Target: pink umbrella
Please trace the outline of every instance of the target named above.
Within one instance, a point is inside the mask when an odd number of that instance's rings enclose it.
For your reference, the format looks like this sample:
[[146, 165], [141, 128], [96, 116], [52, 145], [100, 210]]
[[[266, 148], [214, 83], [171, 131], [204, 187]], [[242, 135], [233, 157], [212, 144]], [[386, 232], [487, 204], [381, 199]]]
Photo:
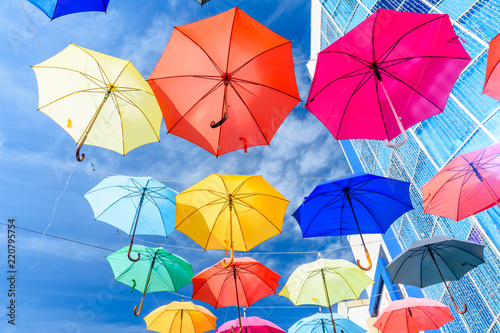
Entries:
[[495, 205], [499, 206], [500, 196], [500, 142], [482, 149], [457, 156], [445, 166], [430, 180], [422, 187], [422, 192], [424, 200], [424, 213], [432, 214], [450, 218], [457, 221], [478, 213]]
[[[258, 317], [245, 317], [241, 319], [241, 327], [244, 328], [245, 333], [287, 333], [275, 324], [269, 321], [262, 319]], [[242, 330], [233, 330], [233, 327], [239, 327], [238, 319], [234, 319], [225, 323], [218, 328], [214, 333], [226, 333], [239, 332]]]
[[[401, 146], [406, 140], [405, 129], [419, 122], [443, 111], [452, 88], [460, 73], [470, 61], [470, 57], [460, 43], [446, 14], [411, 13], [379, 9], [377, 11], [337, 41], [319, 53], [313, 81], [305, 107], [313, 113], [330, 131], [336, 139], [367, 139], [386, 140], [386, 144], [393, 148]], [[390, 143], [399, 133], [403, 133], [403, 141], [396, 145]]]
[[454, 319], [450, 312], [449, 307], [435, 300], [423, 298], [410, 298], [394, 301], [381, 313], [373, 325], [377, 329], [382, 332], [393, 332], [404, 333], [417, 332], [426, 330], [437, 329]]

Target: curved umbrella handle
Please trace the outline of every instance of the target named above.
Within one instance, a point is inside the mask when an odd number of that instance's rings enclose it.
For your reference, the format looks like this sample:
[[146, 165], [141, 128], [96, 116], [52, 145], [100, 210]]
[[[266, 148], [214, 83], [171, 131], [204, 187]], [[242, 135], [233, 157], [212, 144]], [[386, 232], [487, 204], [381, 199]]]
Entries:
[[372, 267], [372, 262], [368, 251], [365, 247], [365, 254], [368, 261], [369, 266], [368, 267], [364, 267], [360, 264], [360, 260], [358, 258], [357, 263], [358, 267], [365, 271], [369, 271]]
[[212, 128], [216, 128], [220, 126], [227, 120], [228, 115], [229, 114], [225, 113], [221, 120], [220, 120], [217, 122], [212, 121], [210, 124], [211, 129]]
[[144, 300], [145, 294], [146, 294], [144, 291], [143, 296], [141, 300], [141, 303], [140, 303], [138, 311], [137, 310], [137, 306], [134, 307], [134, 314], [135, 316], [139, 316], [141, 312]]
[[76, 152], [76, 157], [77, 161], [82, 162], [85, 156], [85, 154], [84, 153], [80, 155], [80, 151], [84, 143], [84, 140], [82, 140], [78, 146]]
[[459, 310], [459, 309], [454, 299], [451, 295], [450, 293], [450, 297], [455, 307], [455, 308], [459, 314], [463, 314], [467, 312], [468, 308], [466, 304], [467, 303], [462, 302], [463, 306], [464, 306], [464, 310]]
[[394, 149], [397, 148], [401, 147], [407, 140], [407, 136], [405, 131], [404, 130], [400, 133], [402, 133], [403, 137], [402, 141], [396, 144], [394, 144], [390, 143], [390, 141], [386, 139], [384, 141], [387, 146]]
[[233, 330], [233, 326], [232, 325], [230, 329], [231, 333], [240, 333], [242, 331], [241, 326], [238, 331]]
[[228, 263], [226, 263], [226, 258], [224, 258], [222, 262], [222, 266], [225, 268], [228, 268], [233, 263], [234, 257], [233, 247], [231, 245], [230, 252], [230, 259]]
[[133, 242], [133, 238], [132, 237], [129, 247], [128, 254], [127, 254], [130, 261], [137, 262], [140, 258], [141, 257], [140, 253], [138, 253], [138, 257], [135, 259], [132, 258], [130, 254], [131, 254], [131, 251]]

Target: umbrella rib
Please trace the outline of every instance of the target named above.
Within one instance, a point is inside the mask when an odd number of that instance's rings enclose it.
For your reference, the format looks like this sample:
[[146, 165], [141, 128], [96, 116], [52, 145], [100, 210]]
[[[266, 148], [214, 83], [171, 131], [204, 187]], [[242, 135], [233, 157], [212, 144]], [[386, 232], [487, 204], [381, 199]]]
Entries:
[[243, 230], [238, 213], [238, 210], [237, 212], [236, 207], [234, 207], [234, 209], [235, 217], [238, 223], [241, 234], [242, 240], [243, 238], [243, 243], [245, 247], [245, 252], [248, 252], [248, 248], [246, 243], [245, 236], [243, 232]]
[[[198, 207], [192, 212], [187, 216], [180, 222], [176, 224], [176, 228], [177, 230], [179, 226], [186, 221], [189, 217], [195, 213], [200, 211], [201, 209], [214, 204], [219, 200], [222, 198], [218, 198], [214, 200], [204, 204]], [[224, 204], [225, 206], [225, 203]]]
[[90, 75], [87, 73], [79, 71], [74, 69], [62, 67], [50, 66], [40, 66], [36, 65], [38, 66], [31, 66], [34, 68], [54, 69], [56, 69], [68, 71], [80, 74], [85, 78], [90, 81], [97, 85], [99, 85], [96, 83], [100, 83], [104, 85], [100, 88], [105, 89], [106, 85], [107, 84], [103, 81], [95, 77]]
[[236, 12], [237, 14], [238, 7], [236, 7], [234, 16], [233, 17], [233, 21], [231, 27], [231, 31], [229, 36], [228, 49], [226, 63], [226, 69], [224, 73], [227, 73], [228, 71], [230, 54], [232, 42], [233, 35], [236, 18]]
[[[326, 210], [326, 207], [343, 199], [343, 198], [339, 193], [336, 197], [332, 197], [332, 199], [330, 200], [318, 210], [316, 215], [312, 218], [310, 223], [309, 225], [304, 232], [304, 237], [308, 230], [309, 230], [316, 219], [325, 208]], [[340, 234], [341, 236], [341, 224], [339, 229]], [[341, 215], [340, 222], [341, 223], [342, 223], [342, 213]], [[316, 196], [314, 197], [316, 198], [320, 196], [320, 195]]]
[[[350, 284], [344, 277], [344, 276], [336, 271], [335, 268], [325, 267], [327, 268], [325, 268], [327, 272], [330, 271], [330, 270], [335, 272], [335, 274], [336, 274], [342, 278], [349, 287], [349, 288], [351, 291], [356, 297], [356, 299], [359, 299], [359, 295], [356, 295], [356, 293], [353, 288]], [[359, 271], [359, 268], [358, 269]]]
[[[297, 303], [301, 293], [304, 288], [305, 284], [309, 278], [310, 278], [314, 275], [317, 275], [314, 273], [318, 273], [314, 270], [313, 270], [309, 272], [308, 276], [304, 279], [299, 291], [298, 290], [297, 297]], [[297, 305], [293, 300], [292, 302], [296, 305]], [[290, 280], [290, 276], [288, 280]], [[286, 288], [286, 283], [285, 286]], [[293, 273], [292, 274], [293, 276]]]
[[[459, 214], [461, 206], [460, 204], [462, 196], [461, 195], [462, 188], [463, 188], [467, 180], [471, 178], [470, 177], [468, 178], [466, 177], [467, 173], [462, 179], [462, 185], [461, 183], [459, 192], [457, 205], [456, 218], [457, 222], [459, 219]], [[464, 159], [467, 161], [465, 158]]]
[[[271, 220], [257, 209], [258, 208], [253, 207], [249, 204], [245, 202], [248, 206], [252, 207], [254, 211], [255, 211], [271, 224], [279, 233], [282, 233], [282, 231], [275, 225], [274, 224]], [[239, 219], [238, 222], [239, 224]]]
[[447, 59], [466, 60], [470, 60], [467, 58], [460, 57], [442, 56], [411, 56], [413, 57], [398, 58], [396, 59], [386, 60], [381, 64], [385, 65], [384, 67], [380, 66], [380, 67], [385, 68], [400, 64], [404, 62], [409, 61], [416, 59]]
[[230, 75], [233, 76], [240, 70], [245, 66], [257, 58], [266, 53], [283, 46], [289, 44], [291, 44], [291, 41], [288, 41], [287, 39], [287, 41], [283, 43], [272, 47], [266, 50], [265, 50], [258, 54], [253, 57], [246, 62], [241, 65], [233, 71]]
[[214, 66], [221, 75], [223, 74], [223, 71], [219, 68], [215, 62], [205, 50], [195, 41], [190, 37], [183, 32], [183, 31], [178, 28], [180, 27], [174, 27], [174, 29], [176, 29], [178, 31], [188, 39], [201, 49], [202, 52], [204, 53]]
[[149, 80], [147, 81], [154, 81], [170, 79], [185, 78], [193, 78], [200, 79], [215, 80], [219, 81], [221, 80], [221, 76], [203, 75], [185, 74], [187, 75], [179, 75], [165, 76], [161, 76], [147, 79]]
[[414, 307], [418, 309], [423, 313], [424, 313], [434, 325], [435, 327], [435, 329], [439, 329], [439, 327], [434, 321], [427, 313], [423, 308], [417, 305], [417, 306]]
[[300, 101], [300, 98], [297, 97], [278, 89], [261, 83], [255, 82], [237, 78], [232, 78], [231, 82], [234, 82], [242, 84], [242, 83], [251, 85], [255, 85], [269, 89], [285, 95], [292, 98], [297, 100]]
[[[68, 97], [81, 93], [91, 92], [95, 92], [99, 93], [102, 88], [98, 87], [100, 88], [91, 88], [72, 92], [64, 96], [58, 98], [43, 106], [38, 108], [40, 110], [61, 100]], [[106, 92], [102, 92], [103, 94]]]
[[92, 58], [95, 62], [98, 67], [100, 72], [103, 77], [103, 82], [111, 82], [109, 78], [107, 76], [104, 70], [100, 64], [95, 57], [86, 50], [81, 47], [77, 45], [73, 44], [74, 46], [78, 48]]
[[[384, 229], [379, 223], [375, 217], [365, 204], [359, 200], [356, 196], [357, 195], [352, 195], [352, 196], [357, 202], [363, 206], [373, 219], [377, 225], [380, 229], [380, 230], [384, 230]], [[358, 227], [361, 229], [361, 227], [359, 224], [359, 222], [357, 222]], [[385, 232], [387, 229], [383, 232], [385, 233]], [[363, 233], [367, 233], [366, 231]]]
[[[122, 155], [125, 155], [125, 140], [124, 127], [122, 113], [120, 109], [117, 98], [113, 92], [111, 95], [112, 98], [111, 98], [118, 113], [120, 120], [121, 135], [122, 147]], [[109, 124], [109, 123], [106, 119], [105, 122]], [[98, 116], [97, 114], [96, 118]]]
[[[227, 208], [225, 207], [229, 207], [229, 203], [228, 202], [224, 202], [222, 207], [219, 211], [216, 218], [213, 226], [211, 229], [204, 247], [205, 251], [206, 250], [208, 246], [208, 244], [212, 236], [214, 230], [217, 223], [218, 222], [220, 221], [219, 218], [222, 214], [222, 212]], [[231, 215], [231, 210], [230, 213]]]
[[[452, 268], [448, 265], [447, 261], [436, 251], [434, 251], [435, 255], [439, 256], [439, 257], [443, 262], [445, 265], [453, 275], [455, 278], [455, 280], [459, 280], [459, 279]], [[435, 262], [435, 265], [438, 266], [438, 264], [439, 263]], [[429, 250], [430, 253], [433, 250]], [[450, 281], [452, 280], [447, 280]]]
[[[265, 135], [262, 130], [261, 127], [254, 116], [250, 109], [247, 105], [234, 86], [232, 82], [229, 82], [229, 84], [237, 96], [245, 107], [255, 123], [265, 141], [268, 146], [270, 145], [270, 142]], [[219, 135], [219, 139], [220, 141], [220, 137]]]
[[245, 299], [246, 303], [249, 306], [254, 303], [250, 303], [247, 296], [245, 289], [245, 287], [239, 275], [239, 271], [238, 274], [236, 274], [237, 281], [239, 281], [241, 285], [241, 288], [243, 292], [242, 293]]
[[[265, 285], [269, 287], [269, 289], [275, 293], [275, 291], [272, 286], [267, 283], [267, 281], [262, 278], [258, 275], [247, 269], [248, 268], [242, 267], [241, 265], [239, 266], [240, 270], [245, 271], [245, 274], [248, 274], [256, 276], [260, 281], [264, 282]], [[255, 266], [258, 264], [254, 264], [252, 265], [248, 265], [251, 266]], [[278, 277], [281, 278], [281, 276]]]
[[[464, 252], [470, 255], [475, 258], [484, 262], [484, 258], [477, 257], [475, 254], [455, 245], [443, 244], [441, 244], [442, 246], [451, 247]], [[471, 242], [469, 241], [465, 241], [461, 240], [459, 241], [466, 242]], [[478, 243], [473, 243], [476, 244]], [[477, 244], [480, 245], [482, 244]]]

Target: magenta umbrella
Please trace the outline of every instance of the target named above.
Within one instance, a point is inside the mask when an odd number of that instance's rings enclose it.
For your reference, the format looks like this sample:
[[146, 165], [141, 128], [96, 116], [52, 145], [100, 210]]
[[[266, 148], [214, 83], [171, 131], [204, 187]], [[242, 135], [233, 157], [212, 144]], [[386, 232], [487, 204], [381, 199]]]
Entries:
[[[253, 316], [251, 317], [247, 317], [241, 318], [241, 328], [244, 328], [245, 333], [287, 333], [275, 324], [269, 321], [262, 319], [258, 317]], [[214, 333], [230, 333], [234, 332], [238, 333], [241, 332], [241, 329], [232, 329], [235, 327], [239, 327], [239, 323], [238, 319], [234, 319], [225, 323], [218, 328]]]
[[410, 298], [394, 301], [379, 315], [373, 326], [381, 332], [415, 333], [426, 330], [437, 329], [454, 319], [450, 312], [449, 307], [435, 300], [423, 298]]
[[[454, 31], [447, 14], [434, 14], [402, 12], [383, 9], [378, 10], [344, 36], [319, 53], [312, 85], [305, 107], [312, 113], [326, 126], [336, 139], [368, 139], [385, 140], [387, 145], [393, 148], [401, 146], [406, 140], [405, 129], [444, 110], [449, 95], [456, 80], [470, 60]], [[388, 141], [403, 133], [403, 141], [396, 145]]]

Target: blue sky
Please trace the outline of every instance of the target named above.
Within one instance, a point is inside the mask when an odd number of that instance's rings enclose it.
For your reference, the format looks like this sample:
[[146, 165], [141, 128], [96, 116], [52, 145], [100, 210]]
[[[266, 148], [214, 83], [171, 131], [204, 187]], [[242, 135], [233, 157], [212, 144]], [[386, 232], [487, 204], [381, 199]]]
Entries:
[[[142, 318], [159, 305], [181, 300], [179, 296], [165, 292], [147, 295], [141, 316], [133, 316], [133, 307], [139, 303], [141, 294], [114, 280], [111, 269], [104, 257], [128, 243], [126, 236], [119, 236], [112, 226], [94, 220], [91, 207], [82, 195], [111, 173], [131, 176], [151, 176], [179, 192], [213, 173], [236, 174], [261, 174], [277, 188], [290, 201], [283, 227], [283, 233], [257, 246], [248, 254], [282, 275], [279, 291], [296, 266], [317, 259], [317, 254], [269, 254], [269, 252], [304, 252], [331, 249], [322, 256], [329, 258], [352, 258], [348, 243], [335, 238], [302, 239], [299, 229], [291, 215], [306, 195], [325, 178], [335, 178], [351, 173], [339, 145], [319, 121], [303, 108], [303, 101], [293, 110], [276, 134], [270, 146], [249, 148], [247, 155], [240, 151], [229, 153], [218, 158], [185, 140], [166, 133], [166, 127], [162, 124], [161, 143], [152, 143], [134, 150], [124, 157], [114, 152], [89, 146], [83, 150], [88, 156], [81, 164], [74, 161], [75, 144], [71, 137], [46, 115], [37, 111], [38, 101], [37, 83], [31, 65], [37, 64], [61, 51], [70, 43], [131, 61], [143, 76], [148, 76], [161, 55], [174, 26], [186, 24], [227, 10], [237, 5], [248, 14], [274, 31], [293, 42], [296, 75], [301, 99], [306, 100], [310, 82], [303, 60], [309, 59], [310, 19], [310, 3], [306, 0], [277, 1], [273, 0], [213, 0], [202, 7], [194, 0], [151, 0], [147, 1], [111, 0], [107, 13], [87, 13], [65, 16], [51, 21], [40, 11], [25, 0], [4, 2], [0, 8], [1, 45], [0, 74], [2, 85], [0, 92], [2, 119], [0, 126], [1, 223], [7, 223], [7, 218], [15, 218], [19, 227], [43, 232], [52, 221], [46, 233], [104, 248], [100, 249], [46, 236], [41, 244], [41, 235], [17, 229], [17, 314], [15, 330], [7, 324], [6, 307], [8, 300], [5, 268], [0, 279], [0, 332], [146, 332], [146, 326]], [[196, 273], [220, 260], [224, 254], [219, 251], [203, 251], [189, 238], [176, 231], [167, 239], [149, 236], [138, 236], [152, 246], [159, 245], [191, 262]], [[298, 319], [316, 313], [317, 308], [303, 307], [294, 309], [288, 299], [270, 295], [247, 310], [247, 316], [256, 315], [272, 321], [287, 330]], [[215, 309], [218, 325], [237, 316], [236, 307]], [[0, 263], [6, 268], [6, 225], [0, 224]], [[191, 295], [190, 286], [180, 289], [177, 294]], [[23, 9], [23, 5], [36, 33], [35, 37]], [[90, 161], [98, 171], [93, 172]]]

